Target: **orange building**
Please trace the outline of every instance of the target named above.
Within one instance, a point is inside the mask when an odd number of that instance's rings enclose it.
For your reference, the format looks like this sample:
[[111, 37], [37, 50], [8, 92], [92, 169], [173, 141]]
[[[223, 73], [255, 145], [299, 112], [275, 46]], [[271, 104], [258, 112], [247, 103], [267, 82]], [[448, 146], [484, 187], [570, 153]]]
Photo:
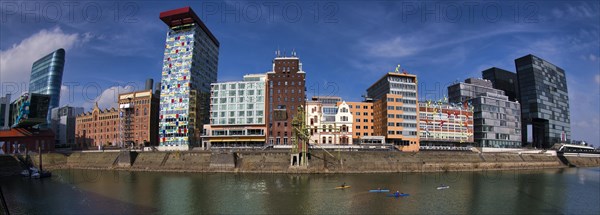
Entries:
[[353, 116], [352, 130], [353, 134], [353, 140], [354, 144], [360, 143], [360, 138], [367, 136], [374, 136], [374, 124], [373, 103], [368, 101], [363, 102], [345, 102], [348, 104], [350, 111]]
[[418, 151], [420, 146], [419, 142], [418, 127], [419, 129], [418, 114], [417, 77], [414, 75], [396, 72], [391, 72], [386, 74], [371, 86], [367, 90], [367, 96], [375, 101], [373, 105], [374, 123], [374, 132], [375, 136], [385, 136], [386, 143], [394, 145], [402, 151]]

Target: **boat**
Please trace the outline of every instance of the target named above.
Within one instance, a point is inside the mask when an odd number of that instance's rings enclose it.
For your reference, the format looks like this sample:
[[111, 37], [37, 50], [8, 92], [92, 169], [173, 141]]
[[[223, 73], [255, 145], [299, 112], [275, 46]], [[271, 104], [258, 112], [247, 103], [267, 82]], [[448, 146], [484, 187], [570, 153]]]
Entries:
[[379, 193], [390, 192], [390, 190], [388, 189], [373, 189], [371, 190], [368, 191], [374, 193]]
[[391, 197], [397, 197], [395, 198], [402, 197], [406, 197], [410, 195], [406, 193], [392, 193], [394, 194], [389, 194], [386, 196]]
[[448, 189], [451, 187], [447, 185], [443, 186], [439, 186], [435, 189], [439, 190]]
[[352, 187], [350, 186], [349, 186], [345, 185], [347, 186], [338, 186], [334, 188], [336, 189], [346, 189]]
[[31, 174], [31, 178], [33, 178], [37, 179], [51, 177], [51, 173], [47, 171], [42, 171], [44, 172], [35, 172]]
[[30, 177], [30, 173], [29, 170], [24, 170], [22, 171], [21, 171], [20, 175], [24, 177]]

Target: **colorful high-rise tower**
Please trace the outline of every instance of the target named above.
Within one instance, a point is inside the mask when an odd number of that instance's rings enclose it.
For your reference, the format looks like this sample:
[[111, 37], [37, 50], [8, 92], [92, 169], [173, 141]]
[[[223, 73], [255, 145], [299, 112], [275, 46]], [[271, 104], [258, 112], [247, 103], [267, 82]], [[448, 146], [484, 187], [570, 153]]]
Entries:
[[208, 119], [210, 92], [210, 84], [217, 81], [217, 71], [219, 42], [206, 26], [198, 17], [190, 7], [185, 7], [160, 13], [160, 19], [169, 26], [164, 54], [160, 95], [159, 150], [188, 150], [192, 146], [200, 144], [203, 124], [208, 123]]

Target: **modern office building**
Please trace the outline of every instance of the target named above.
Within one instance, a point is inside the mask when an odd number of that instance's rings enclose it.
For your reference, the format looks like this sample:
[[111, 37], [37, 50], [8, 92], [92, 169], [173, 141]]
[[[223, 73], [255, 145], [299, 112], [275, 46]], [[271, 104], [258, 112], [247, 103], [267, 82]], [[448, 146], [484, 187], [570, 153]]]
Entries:
[[[314, 144], [329, 144], [344, 145], [353, 144], [352, 130], [353, 116], [348, 105], [338, 97], [334, 99], [330, 98], [317, 97], [313, 97], [313, 101], [306, 101], [306, 124], [310, 131], [310, 138], [309, 143]], [[333, 103], [334, 100], [338, 103]]]
[[49, 112], [48, 109], [51, 97], [50, 95], [45, 94], [29, 93], [25, 93], [18, 99], [11, 103], [11, 111], [10, 121], [11, 127], [16, 128], [28, 128], [42, 124], [46, 124]]
[[531, 54], [522, 57], [515, 60], [519, 86], [519, 93], [521, 105], [522, 131], [522, 141], [527, 144], [539, 148], [548, 148], [557, 143], [566, 143], [570, 142], [571, 137], [569, 101], [567, 83], [565, 72], [563, 69], [545, 60]]
[[451, 104], [439, 101], [423, 101], [419, 103], [419, 126], [420, 146], [474, 146], [473, 133], [473, 110], [466, 104]]
[[215, 83], [211, 84], [210, 124], [204, 125], [203, 143], [201, 148], [244, 148], [263, 147], [265, 143], [266, 125], [265, 107], [266, 74], [251, 74], [244, 76], [242, 81]]
[[518, 101], [519, 98], [518, 93], [518, 81], [517, 74], [500, 68], [493, 67], [482, 71], [482, 75], [483, 79], [486, 79], [491, 81], [493, 88], [503, 90], [508, 97], [510, 101]]
[[0, 97], [0, 130], [5, 130], [10, 129], [11, 124], [10, 123], [10, 107], [11, 101], [10, 103], [11, 94], [7, 94], [3, 97]]
[[520, 107], [518, 102], [510, 101], [503, 91], [498, 89], [494, 89], [491, 81], [485, 79], [469, 78], [463, 83], [457, 83], [448, 87], [449, 103], [459, 103], [473, 106], [474, 140], [479, 147], [512, 148], [521, 147]]
[[353, 122], [352, 126], [353, 136], [353, 144], [359, 144], [361, 138], [374, 136], [374, 123], [373, 104], [372, 100], [366, 100], [362, 102], [347, 102], [350, 112], [353, 116]]
[[291, 124], [294, 117], [297, 113], [297, 107], [305, 105], [305, 73], [302, 69], [302, 64], [294, 51], [291, 56], [282, 56], [278, 53], [277, 57], [273, 60], [272, 70], [267, 73], [267, 80], [268, 84], [266, 93], [267, 97], [267, 135], [268, 137], [267, 144], [272, 145], [286, 145], [291, 144], [292, 130]]
[[51, 110], [51, 128], [55, 135], [55, 143], [56, 147], [68, 147], [75, 146], [76, 116], [83, 113], [84, 111], [83, 107], [78, 107], [65, 106], [61, 107], [56, 107]]
[[210, 84], [217, 81], [217, 71], [219, 48], [220, 44], [216, 38], [190, 7], [186, 7], [160, 13], [160, 18], [169, 28], [167, 35], [164, 55], [160, 95], [160, 101], [159, 150], [187, 150], [192, 147], [200, 144], [203, 125], [209, 123]]
[[[62, 79], [65, 61], [65, 50], [61, 48], [49, 54], [34, 62], [32, 68], [29, 86], [29, 93], [44, 94], [50, 96], [49, 106], [47, 110], [50, 111], [54, 108], [59, 106], [61, 86], [62, 84]], [[51, 124], [51, 113], [47, 113], [47, 124]]]
[[373, 108], [374, 118], [374, 130], [375, 136], [385, 136], [386, 143], [395, 145], [399, 149], [403, 151], [419, 151], [418, 119], [417, 76], [411, 74], [395, 72], [389, 72], [367, 89], [367, 97], [374, 100]]

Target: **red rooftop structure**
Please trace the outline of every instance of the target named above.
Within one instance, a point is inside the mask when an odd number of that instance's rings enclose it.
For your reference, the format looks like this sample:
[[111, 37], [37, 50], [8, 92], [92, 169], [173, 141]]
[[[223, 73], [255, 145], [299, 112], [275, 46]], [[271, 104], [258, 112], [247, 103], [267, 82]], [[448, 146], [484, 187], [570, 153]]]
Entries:
[[173, 27], [188, 24], [194, 23], [198, 24], [201, 29], [206, 32], [209, 37], [215, 44], [218, 48], [220, 45], [219, 41], [216, 38], [190, 7], [187, 6], [182, 8], [166, 11], [160, 13], [160, 19], [166, 24], [170, 27]]
[[13, 128], [9, 130], [0, 130], [0, 154], [25, 153], [24, 149], [26, 148], [30, 151], [37, 151], [40, 146], [43, 152], [54, 151], [55, 145], [54, 133], [50, 130], [40, 130], [20, 128]]

